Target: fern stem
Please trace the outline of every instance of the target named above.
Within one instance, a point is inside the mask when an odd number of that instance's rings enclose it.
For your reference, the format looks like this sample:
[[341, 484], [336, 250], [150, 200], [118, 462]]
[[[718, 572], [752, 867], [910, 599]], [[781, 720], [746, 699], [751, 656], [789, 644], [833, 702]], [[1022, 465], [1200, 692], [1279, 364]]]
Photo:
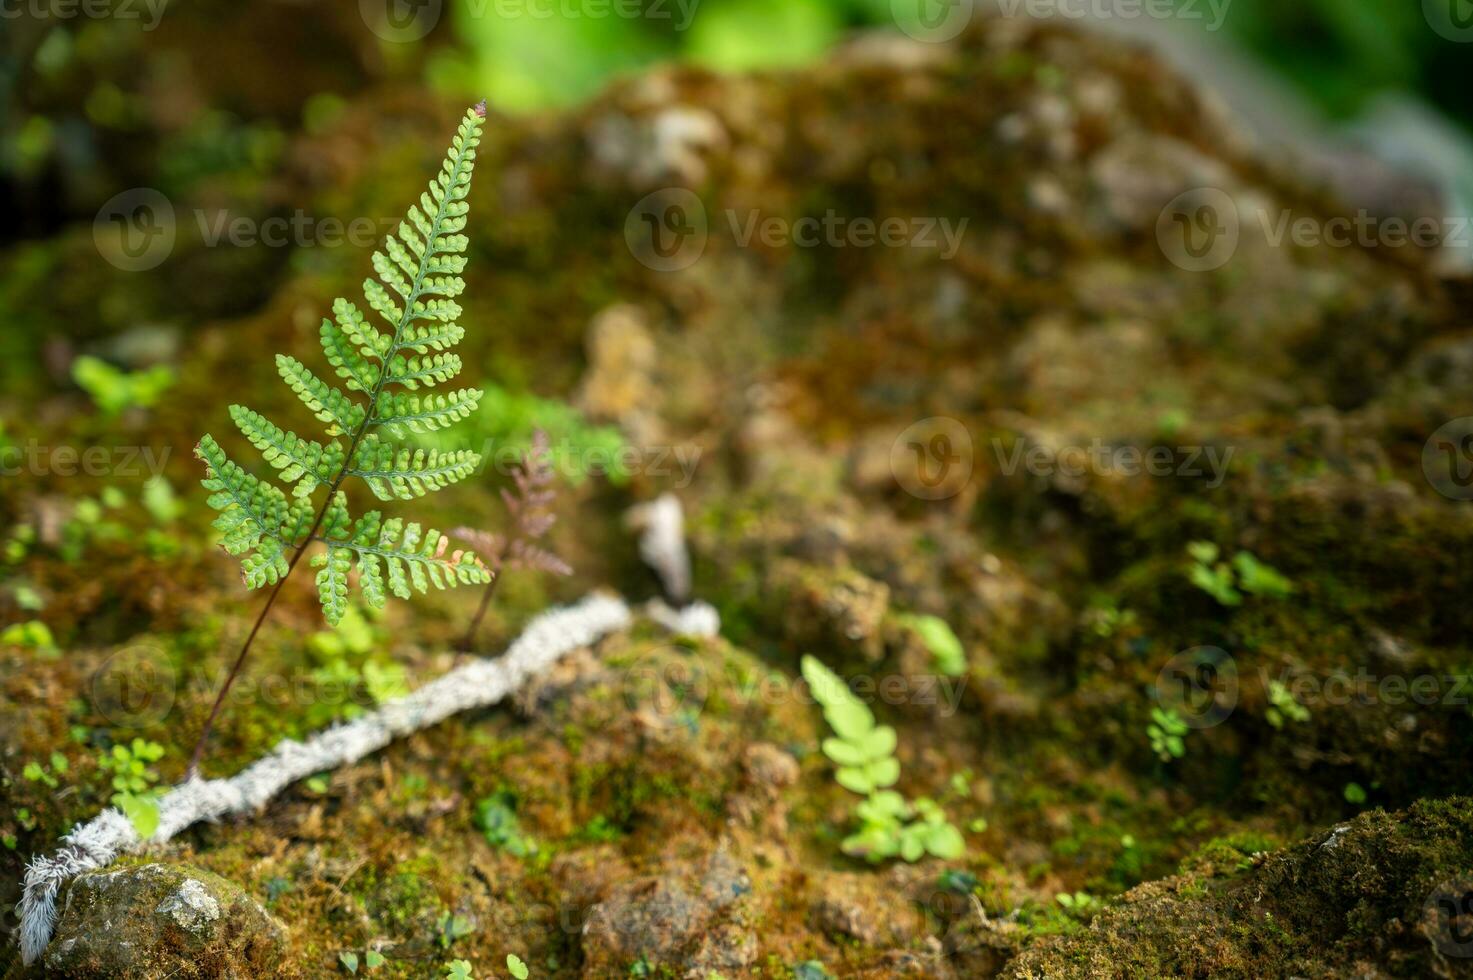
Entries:
[[497, 561], [498, 568], [491, 582], [487, 584], [477, 611], [458, 647], [458, 653], [455, 661], [457, 665], [464, 653], [471, 652], [475, 649], [475, 639], [482, 622], [487, 614], [502, 576], [500, 568], [501, 562]]
[[381, 369], [372, 391], [368, 393], [368, 406], [363, 419], [353, 434], [343, 465], [330, 486], [324, 503], [317, 513], [314, 523], [288, 563], [286, 572], [278, 579], [244, 643], [219, 693], [193, 750], [185, 776], [186, 783], [195, 777], [210, 735], [228, 694], [242, 669], [255, 640], [286, 582], [318, 534], [335, 497], [352, 468], [355, 455], [363, 439], [376, 420], [381, 395], [389, 378], [389, 365], [401, 349], [404, 331], [413, 318], [415, 305], [423, 295], [424, 283], [435, 252], [435, 243], [447, 214], [453, 190], [458, 185], [470, 148], [462, 147], [445, 185], [445, 190], [436, 209], [414, 280], [395, 328], [391, 344], [380, 357]]

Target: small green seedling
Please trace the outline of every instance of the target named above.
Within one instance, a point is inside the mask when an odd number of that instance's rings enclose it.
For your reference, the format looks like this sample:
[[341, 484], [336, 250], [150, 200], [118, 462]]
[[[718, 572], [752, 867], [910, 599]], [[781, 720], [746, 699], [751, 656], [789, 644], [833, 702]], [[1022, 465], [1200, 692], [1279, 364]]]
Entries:
[[912, 863], [927, 854], [951, 860], [964, 854], [964, 842], [959, 831], [948, 822], [939, 805], [925, 797], [909, 803], [899, 793], [887, 788], [899, 780], [900, 766], [894, 754], [898, 742], [893, 727], [878, 725], [871, 710], [851, 692], [843, 680], [812, 656], [804, 656], [800, 669], [836, 736], [823, 740], [822, 751], [839, 767], [835, 781], [850, 791], [867, 797], [854, 808], [861, 827], [840, 845], [844, 852], [876, 863], [895, 856]]
[[339, 953], [338, 960], [343, 967], [349, 974], [356, 975], [359, 968], [359, 959], [356, 953], [351, 951], [344, 951]]
[[146, 840], [157, 830], [159, 815], [157, 796], [152, 786], [159, 780], [159, 774], [149, 766], [163, 757], [165, 749], [157, 743], [134, 738], [129, 746], [116, 745], [99, 759], [99, 769], [112, 773], [111, 785], [115, 791], [111, 800], [127, 817], [140, 837]]
[[0, 632], [0, 644], [20, 647], [45, 652], [53, 652], [57, 649], [54, 637], [48, 626], [40, 620], [32, 620], [27, 622], [12, 624]]
[[65, 774], [70, 767], [66, 757], [57, 752], [52, 752], [49, 759], [49, 767], [33, 761], [25, 765], [22, 771], [22, 777], [29, 782], [39, 782], [51, 789], [58, 789], [59, 783], [54, 774]]
[[165, 392], [175, 383], [175, 372], [167, 366], [157, 366], [143, 371], [128, 373], [99, 358], [83, 355], [73, 360], [72, 375], [74, 382], [91, 396], [104, 417], [113, 418], [132, 408], [150, 408], [157, 404]]
[[508, 972], [517, 980], [528, 980], [529, 974], [529, 970], [525, 963], [515, 954], [508, 954], [506, 958], [506, 964]]
[[967, 661], [964, 648], [960, 640], [947, 622], [935, 615], [905, 614], [899, 617], [900, 622], [916, 632], [932, 654], [935, 667], [941, 674], [950, 677], [959, 677], [967, 671]]
[[1072, 894], [1068, 893], [1061, 893], [1056, 896], [1056, 900], [1069, 914], [1082, 919], [1086, 919], [1092, 916], [1100, 907], [1100, 901], [1086, 892], [1080, 891]]
[[522, 831], [515, 810], [516, 798], [511, 793], [504, 791], [480, 800], [476, 807], [475, 823], [491, 846], [520, 858], [530, 857], [538, 852], [537, 840]]
[[[370, 971], [383, 966], [387, 961], [385, 957], [377, 951], [372, 949], [365, 951], [362, 961], [364, 969]], [[339, 954], [339, 961], [349, 974], [356, 975], [359, 969], [360, 961], [356, 952], [350, 951], [344, 951]]]
[[1242, 595], [1235, 589], [1233, 572], [1226, 563], [1218, 561], [1220, 550], [1215, 543], [1204, 541], [1195, 541], [1188, 545], [1188, 553], [1193, 561], [1188, 573], [1191, 583], [1211, 596], [1221, 605], [1232, 607], [1242, 604]]
[[1220, 560], [1220, 550], [1216, 544], [1208, 541], [1193, 541], [1188, 546], [1188, 553], [1192, 560], [1188, 573], [1189, 580], [1224, 606], [1234, 607], [1242, 604], [1244, 592], [1261, 598], [1280, 599], [1287, 598], [1295, 591], [1292, 582], [1284, 575], [1246, 551], [1237, 552], [1230, 563]]
[[447, 949], [456, 941], [471, 934], [474, 930], [469, 920], [461, 916], [455, 915], [449, 911], [444, 911], [440, 916], [437, 923], [437, 940], [441, 947]]
[[1349, 803], [1356, 806], [1364, 805], [1368, 799], [1368, 794], [1365, 788], [1355, 782], [1351, 782], [1346, 784], [1343, 791], [1344, 799]]
[[1164, 763], [1183, 757], [1185, 752], [1184, 738], [1189, 733], [1189, 727], [1176, 711], [1169, 709], [1153, 708], [1151, 714], [1152, 723], [1146, 729], [1152, 748]]
[[469, 961], [458, 959], [443, 965], [445, 980], [473, 980], [473, 966]]
[[1280, 730], [1289, 722], [1304, 722], [1309, 720], [1311, 716], [1308, 709], [1299, 704], [1287, 686], [1278, 680], [1270, 680], [1268, 692], [1270, 706], [1266, 711], [1266, 718], [1272, 727]]

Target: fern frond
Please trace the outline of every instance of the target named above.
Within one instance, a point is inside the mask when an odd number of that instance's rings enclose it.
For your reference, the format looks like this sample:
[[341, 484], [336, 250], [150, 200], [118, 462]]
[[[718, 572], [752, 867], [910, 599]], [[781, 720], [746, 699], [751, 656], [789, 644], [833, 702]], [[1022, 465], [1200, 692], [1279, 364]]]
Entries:
[[278, 373], [320, 422], [329, 423], [329, 435], [347, 434], [357, 431], [364, 423], [366, 416], [365, 409], [340, 390], [332, 387], [318, 378], [302, 363], [287, 355], [277, 355]]
[[[439, 172], [372, 259], [375, 276], [363, 282], [365, 310], [340, 297], [318, 331], [322, 349], [341, 387], [324, 380], [296, 358], [277, 356], [278, 374], [327, 430], [326, 441], [303, 438], [244, 406], [233, 406], [229, 414], [245, 437], [294, 489], [294, 499], [230, 461], [208, 435], [196, 450], [207, 466], [206, 485], [226, 550], [241, 557], [245, 579], [252, 587], [279, 582], [313, 540], [326, 546], [314, 559], [319, 595], [328, 622], [336, 624], [346, 612], [354, 565], [363, 597], [372, 606], [382, 605], [389, 591], [407, 598], [413, 590], [489, 580], [490, 573], [473, 554], [457, 552], [447, 558], [444, 537], [370, 512], [354, 520], [341, 485], [350, 477], [359, 478], [380, 499], [413, 499], [470, 476], [482, 461], [477, 453], [414, 450], [383, 441], [380, 431], [399, 437], [443, 429], [474, 413], [482, 393], [473, 389], [418, 395], [384, 390], [392, 384], [411, 392], [448, 381], [461, 370], [461, 358], [447, 351], [465, 336], [458, 322], [463, 310], [455, 298], [463, 293], [469, 190], [484, 116], [474, 109], [465, 115]], [[319, 513], [309, 499], [324, 484], [333, 491]], [[388, 331], [373, 324], [373, 313], [386, 320]]]
[[423, 433], [442, 429], [468, 417], [476, 411], [483, 393], [475, 389], [464, 389], [443, 395], [431, 393], [424, 396], [382, 393], [373, 424], [386, 426], [394, 435], [403, 437], [410, 433]]
[[470, 451], [445, 452], [401, 447], [370, 436], [365, 438], [349, 465], [348, 474], [363, 479], [380, 500], [413, 499], [457, 482], [473, 474], [481, 462], [480, 454]]
[[233, 405], [228, 412], [241, 432], [272, 466], [279, 470], [282, 481], [298, 483], [293, 494], [297, 497], [309, 496], [320, 484], [329, 484], [341, 471], [346, 460], [346, 450], [336, 439], [326, 446], [285, 431], [261, 415], [241, 405]]

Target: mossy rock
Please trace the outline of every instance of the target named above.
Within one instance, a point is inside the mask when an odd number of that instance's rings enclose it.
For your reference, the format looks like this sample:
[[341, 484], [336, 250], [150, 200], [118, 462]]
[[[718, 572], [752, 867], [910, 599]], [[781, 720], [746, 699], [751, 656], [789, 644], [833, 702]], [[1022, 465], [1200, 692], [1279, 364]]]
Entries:
[[76, 878], [66, 891], [59, 923], [45, 960], [54, 975], [82, 980], [173, 978], [245, 978], [275, 975], [286, 941], [284, 928], [240, 888], [217, 875], [184, 865], [148, 864], [88, 872]]
[[1155, 978], [1165, 976], [1217, 978], [1378, 976], [1382, 977], [1471, 977], [1473, 966], [1473, 800], [1458, 798], [1420, 802], [1401, 814], [1374, 810], [1269, 856], [1253, 858], [1252, 867], [1230, 877], [1191, 874], [1145, 884], [1128, 893], [1121, 904], [1098, 915], [1088, 929], [1039, 941], [1012, 962], [1002, 976], [1015, 979], [1082, 977]]

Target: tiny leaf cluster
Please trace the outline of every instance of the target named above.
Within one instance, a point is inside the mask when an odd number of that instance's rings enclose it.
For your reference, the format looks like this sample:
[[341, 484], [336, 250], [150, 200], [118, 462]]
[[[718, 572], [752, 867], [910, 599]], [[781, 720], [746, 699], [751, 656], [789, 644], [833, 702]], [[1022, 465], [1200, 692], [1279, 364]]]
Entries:
[[964, 839], [935, 802], [924, 797], [911, 802], [890, 788], [899, 780], [900, 766], [894, 754], [898, 742], [893, 728], [878, 724], [870, 708], [857, 698], [840, 677], [813, 656], [803, 656], [801, 671], [835, 735], [822, 741], [823, 753], [839, 767], [835, 780], [846, 789], [866, 797], [854, 810], [861, 827], [840, 845], [845, 853], [877, 862], [897, 856], [911, 863], [928, 854], [945, 859], [956, 859], [964, 853]]

